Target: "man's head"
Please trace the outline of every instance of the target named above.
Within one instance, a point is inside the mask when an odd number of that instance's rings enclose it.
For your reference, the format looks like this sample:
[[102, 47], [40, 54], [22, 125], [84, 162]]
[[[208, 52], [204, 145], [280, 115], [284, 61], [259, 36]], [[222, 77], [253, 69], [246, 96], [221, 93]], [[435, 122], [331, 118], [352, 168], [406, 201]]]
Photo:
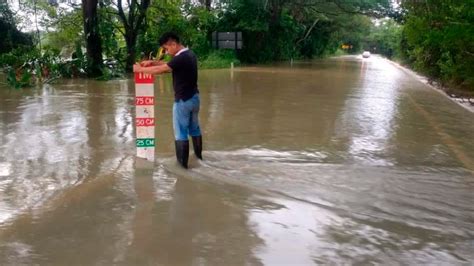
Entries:
[[183, 47], [180, 42], [179, 38], [176, 34], [171, 32], [166, 32], [168, 33], [163, 34], [159, 40], [159, 45], [163, 48], [164, 48], [167, 53], [173, 56], [183, 48]]

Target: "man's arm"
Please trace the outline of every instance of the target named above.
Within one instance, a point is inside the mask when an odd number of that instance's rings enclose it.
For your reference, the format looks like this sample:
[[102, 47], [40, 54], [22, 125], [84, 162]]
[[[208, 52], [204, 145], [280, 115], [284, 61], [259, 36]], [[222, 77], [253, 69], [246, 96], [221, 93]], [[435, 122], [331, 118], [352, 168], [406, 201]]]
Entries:
[[159, 74], [171, 72], [172, 70], [167, 64], [163, 64], [155, 66], [145, 67], [140, 66], [140, 64], [135, 64], [133, 67], [133, 71], [136, 72], [151, 74]]
[[153, 60], [145, 60], [139, 63], [142, 67], [156, 66], [165, 64], [167, 63], [163, 61]]

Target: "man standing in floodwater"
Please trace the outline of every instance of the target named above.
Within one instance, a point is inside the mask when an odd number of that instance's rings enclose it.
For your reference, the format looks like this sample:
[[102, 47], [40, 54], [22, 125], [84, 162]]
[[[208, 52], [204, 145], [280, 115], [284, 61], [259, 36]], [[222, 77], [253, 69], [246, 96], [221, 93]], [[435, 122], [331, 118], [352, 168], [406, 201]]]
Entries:
[[197, 59], [194, 53], [190, 50], [182, 45], [178, 36], [173, 33], [169, 32], [162, 35], [159, 41], [159, 46], [174, 58], [167, 63], [161, 61], [151, 60], [147, 60], [133, 66], [133, 71], [141, 73], [158, 74], [172, 72], [173, 86], [175, 97], [173, 107], [173, 123], [175, 139], [175, 144], [177, 160], [184, 168], [188, 168], [189, 145], [188, 134], [192, 137], [193, 146], [195, 155], [202, 160], [202, 136], [199, 124], [198, 116], [200, 108], [200, 100], [197, 82], [198, 73], [197, 66]]

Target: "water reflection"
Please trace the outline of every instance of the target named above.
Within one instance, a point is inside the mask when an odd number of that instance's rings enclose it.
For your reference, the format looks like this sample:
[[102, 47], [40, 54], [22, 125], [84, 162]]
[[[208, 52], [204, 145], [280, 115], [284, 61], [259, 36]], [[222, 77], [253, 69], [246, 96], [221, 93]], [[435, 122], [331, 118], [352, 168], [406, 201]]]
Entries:
[[138, 265], [149, 265], [153, 264], [154, 251], [153, 238], [153, 207], [155, 203], [153, 177], [154, 167], [153, 163], [137, 158], [135, 161], [135, 174], [133, 179], [134, 185], [134, 190], [136, 194], [136, 204], [134, 210], [134, 218], [131, 226], [132, 228], [132, 240], [127, 249], [126, 255], [123, 259], [131, 264]]
[[212, 186], [201, 184], [186, 178], [179, 177], [176, 182], [172, 201], [158, 203], [154, 210], [153, 233], [153, 253], [154, 262], [169, 265], [219, 264], [234, 265], [257, 264], [258, 260], [252, 254], [253, 247], [261, 243], [249, 229], [245, 207], [248, 200], [246, 195], [236, 195], [232, 193], [225, 192], [226, 188], [216, 188]]
[[[318, 248], [324, 245], [318, 236], [324, 229], [324, 225], [333, 222], [332, 219], [337, 219], [337, 216], [331, 215], [328, 211], [321, 209], [316, 209], [297, 202], [276, 200], [282, 207], [274, 210], [261, 210], [257, 209], [252, 211], [249, 218], [259, 236], [265, 241], [265, 245], [257, 250], [256, 252], [264, 265], [311, 265], [316, 262], [320, 252]], [[328, 262], [331, 260], [323, 260], [319, 263]]]
[[360, 73], [361, 79], [359, 83], [355, 84], [355, 88], [346, 101], [344, 110], [338, 123], [338, 129], [336, 135], [340, 138], [349, 138], [348, 154], [356, 161], [378, 165], [392, 165], [393, 163], [387, 160], [386, 150], [389, 149], [391, 135], [396, 127], [393, 120], [396, 116], [397, 109], [396, 107], [398, 100], [400, 71], [381, 58], [373, 57], [374, 58], [361, 60]]

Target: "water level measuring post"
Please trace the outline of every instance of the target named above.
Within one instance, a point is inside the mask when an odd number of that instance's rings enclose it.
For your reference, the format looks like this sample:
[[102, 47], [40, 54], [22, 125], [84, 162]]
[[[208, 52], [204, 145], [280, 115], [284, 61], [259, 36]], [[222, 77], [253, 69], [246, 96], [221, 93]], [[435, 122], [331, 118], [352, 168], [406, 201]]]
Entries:
[[155, 102], [154, 93], [154, 76], [150, 74], [139, 73], [135, 73], [135, 98], [136, 116], [135, 120], [136, 134], [136, 153], [137, 157], [146, 159], [150, 161], [154, 161], [155, 149], [155, 125], [154, 106]]

